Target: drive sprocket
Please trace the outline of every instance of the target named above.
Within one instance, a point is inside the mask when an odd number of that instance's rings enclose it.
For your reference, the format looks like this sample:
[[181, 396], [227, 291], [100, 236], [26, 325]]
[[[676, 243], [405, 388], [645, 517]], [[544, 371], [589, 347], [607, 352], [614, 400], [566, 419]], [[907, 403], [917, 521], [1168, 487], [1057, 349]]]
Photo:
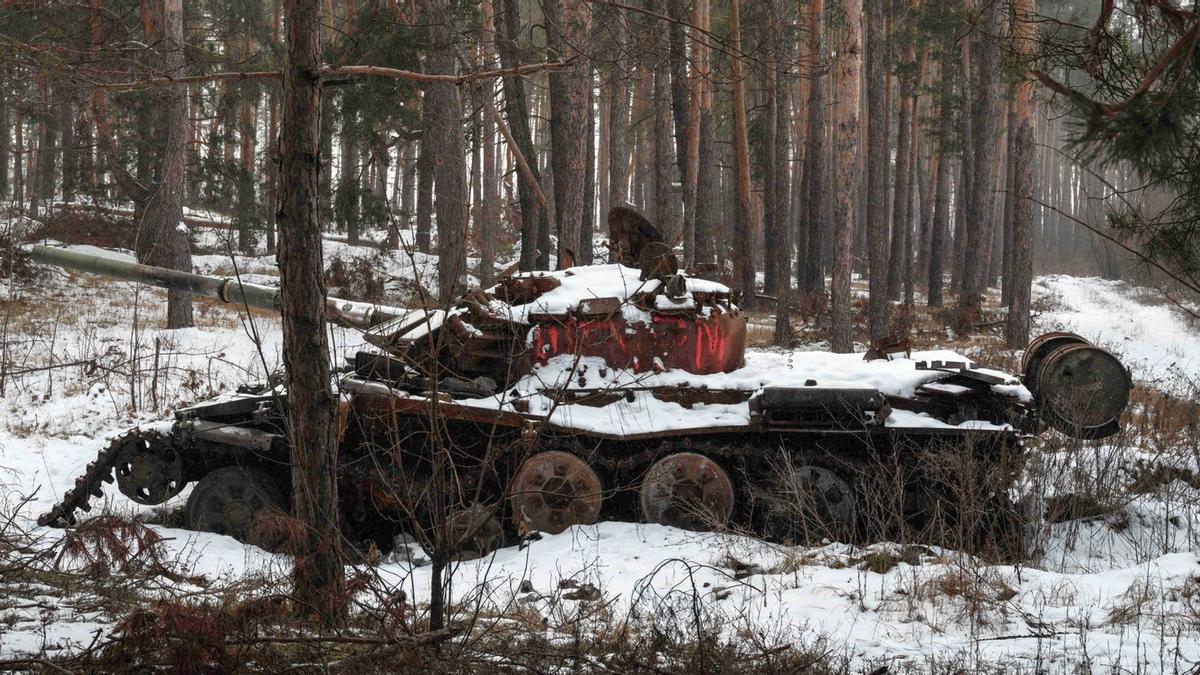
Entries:
[[153, 448], [163, 448], [166, 437], [159, 431], [135, 428], [112, 439], [98, 454], [95, 460], [88, 464], [83, 474], [76, 479], [74, 487], [65, 493], [62, 500], [38, 518], [38, 525], [43, 526], [63, 527], [75, 524], [77, 509], [89, 513], [91, 509], [89, 499], [103, 497], [103, 484], [114, 482], [114, 469], [118, 464]]

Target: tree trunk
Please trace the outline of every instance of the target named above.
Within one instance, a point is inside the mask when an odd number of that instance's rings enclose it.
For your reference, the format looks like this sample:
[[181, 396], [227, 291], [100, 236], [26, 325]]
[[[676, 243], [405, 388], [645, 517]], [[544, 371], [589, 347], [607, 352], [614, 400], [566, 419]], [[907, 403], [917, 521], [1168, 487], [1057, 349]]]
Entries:
[[340, 167], [335, 199], [335, 207], [336, 219], [340, 229], [346, 232], [348, 243], [358, 244], [360, 232], [359, 223], [360, 176], [358, 139], [362, 132], [356, 123], [356, 111], [343, 99], [341, 109], [342, 116], [339, 145], [340, 149]]
[[546, 15], [548, 56], [551, 60], [570, 61], [569, 67], [551, 73], [549, 77], [550, 102], [551, 166], [554, 187], [555, 229], [558, 239], [558, 259], [561, 264], [567, 257], [574, 258], [572, 247], [578, 245], [584, 205], [584, 176], [586, 164], [587, 105], [590, 80], [590, 65], [584, 53], [588, 29], [588, 10], [583, 0], [548, 0], [542, 5]]
[[[609, 124], [609, 182], [609, 208], [629, 204], [628, 185], [628, 171], [630, 154], [629, 133], [629, 59], [628, 55], [629, 33], [626, 16], [623, 9], [613, 7], [612, 12], [614, 26], [615, 52], [610, 71]], [[602, 215], [607, 219], [607, 212]]]
[[699, 183], [699, 158], [701, 138], [700, 134], [701, 118], [704, 113], [704, 92], [710, 75], [708, 65], [707, 36], [702, 34], [708, 10], [709, 0], [694, 0], [693, 5], [692, 26], [690, 33], [692, 60], [688, 90], [691, 102], [687, 109], [684, 150], [684, 168], [682, 172], [684, 209], [683, 240], [685, 265], [690, 265], [701, 259], [696, 256], [697, 238], [697, 187]]
[[14, 138], [12, 163], [13, 167], [13, 181], [12, 200], [17, 206], [19, 213], [24, 211], [24, 181], [25, 173], [24, 169], [26, 150], [24, 146], [24, 120], [20, 110], [16, 108], [14, 116]]
[[[902, 72], [900, 79], [900, 104], [898, 110], [895, 183], [893, 197], [891, 242], [888, 266], [887, 287], [887, 299], [894, 301], [901, 300], [903, 295], [904, 269], [911, 255], [912, 160], [913, 139], [915, 128], [913, 121], [919, 76], [915, 77], [907, 72]], [[901, 66], [907, 68], [914, 66], [915, 54], [911, 39], [905, 46]]]
[[933, 156], [934, 190], [934, 207], [928, 267], [927, 301], [928, 307], [942, 307], [945, 264], [949, 242], [951, 159], [952, 154], [955, 101], [951, 85], [954, 65], [948, 55], [943, 57], [941, 83], [938, 102], [938, 123]]
[[[161, 102], [162, 126], [166, 135], [162, 155], [162, 164], [156, 189], [151, 190], [143, 211], [143, 231], [139, 232], [137, 250], [139, 262], [178, 270], [191, 271], [190, 243], [186, 229], [182, 229], [183, 200], [187, 155], [187, 85], [163, 87]], [[163, 0], [162, 50], [161, 63], [168, 76], [182, 75], [184, 70], [182, 0]], [[168, 291], [167, 328], [173, 329], [193, 326], [191, 294], [180, 291]]]
[[[782, 265], [787, 251], [786, 218], [785, 209], [779, 202], [780, 191], [779, 184], [787, 179], [783, 166], [787, 160], [786, 153], [781, 155], [779, 146], [778, 101], [782, 92], [778, 82], [776, 56], [778, 52], [778, 41], [772, 36], [766, 40], [766, 49], [763, 78], [763, 160], [761, 164], [763, 189], [763, 203], [762, 216], [764, 243], [763, 267], [764, 271], [764, 295], [777, 295], [785, 276], [790, 270], [790, 258]], [[772, 5], [772, 13], [779, 8]]]
[[[670, 245], [676, 243], [680, 228], [675, 227], [672, 193], [673, 176], [675, 172], [677, 139], [672, 133], [672, 109], [673, 103], [672, 70], [673, 66], [668, 37], [672, 33], [670, 22], [661, 20], [652, 26], [653, 51], [646, 61], [652, 59], [653, 89], [651, 102], [653, 129], [652, 200], [651, 219]], [[674, 0], [657, 0], [654, 7], [658, 14], [665, 15]]]
[[1015, 188], [1015, 178], [1014, 145], [1016, 138], [1017, 115], [1016, 108], [1017, 88], [1014, 84], [1010, 89], [1008, 112], [1004, 172], [1003, 197], [1003, 255], [1000, 274], [1001, 282], [1001, 306], [1006, 307], [1010, 306], [1012, 289], [1011, 260], [1013, 241], [1013, 212]]
[[885, 49], [887, 37], [884, 24], [888, 4], [882, 0], [868, 0], [866, 48], [867, 136], [867, 195], [865, 231], [868, 257], [869, 291], [869, 336], [872, 341], [888, 334], [888, 224], [889, 124], [887, 107]]
[[[76, 109], [73, 101], [65, 100], [60, 103], [58, 124], [60, 129], [61, 147], [62, 195], [63, 201], [69, 203], [75, 201], [78, 184], [79, 151], [77, 139], [75, 137], [75, 126]], [[8, 142], [5, 137], [1, 142]]]
[[[1015, 167], [1012, 198], [1011, 300], [1006, 329], [1006, 344], [1011, 349], [1023, 348], [1029, 340], [1032, 272], [1033, 175], [1036, 158], [1034, 151], [1034, 84], [1027, 74], [1018, 85], [1016, 91], [1014, 127], [1009, 132], [1013, 134], [1013, 154], [1010, 159]], [[1036, 13], [1034, 0], [1016, 0], [1014, 7], [1013, 41], [1025, 64], [1031, 64], [1036, 34]]]
[[999, 36], [1001, 27], [999, 3], [986, 3], [980, 21], [981, 34], [978, 49], [978, 76], [979, 94], [975, 112], [976, 121], [973, 130], [975, 146], [971, 195], [968, 203], [963, 278], [963, 290], [959, 298], [958, 308], [961, 321], [974, 322], [979, 315], [987, 272], [987, 254], [986, 247], [990, 246], [991, 225], [994, 221], [996, 149], [1000, 110]]
[[[423, 124], [423, 134], [419, 145], [416, 163], [417, 185], [417, 198], [415, 211], [416, 227], [416, 233], [415, 237], [417, 250], [423, 253], [429, 253], [431, 249], [431, 238], [434, 184], [433, 156], [430, 138], [432, 132], [428, 124]], [[424, 103], [428, 106], [428, 97]]]
[[[503, 77], [503, 87], [507, 125], [519, 151], [526, 159], [534, 179], [540, 181], [530, 127], [528, 108], [523, 78], [515, 76]], [[522, 219], [520, 236], [521, 244], [519, 267], [522, 271], [534, 270], [547, 252], [539, 252], [539, 232], [549, 228], [546, 224], [547, 214], [537, 201], [533, 187], [523, 180], [518, 180], [518, 192]], [[498, 54], [502, 68], [510, 68], [520, 65], [521, 61], [517, 46], [520, 28], [517, 0], [501, 0], [494, 17]]]
[[834, 352], [849, 352], [853, 350], [851, 279], [852, 253], [855, 217], [854, 206], [857, 193], [856, 180], [858, 165], [856, 152], [859, 133], [859, 71], [861, 38], [860, 25], [862, 7], [861, 0], [843, 0], [838, 21], [842, 28], [841, 43], [838, 48], [837, 81], [837, 99], [835, 103], [835, 140], [834, 150], [837, 158], [834, 192], [836, 199], [833, 222], [835, 235], [831, 292], [832, 335], [831, 346]]
[[970, 78], [971, 74], [970, 37], [961, 40], [961, 58], [958, 64], [957, 80], [960, 97], [956, 104], [960, 111], [959, 142], [960, 153], [959, 172], [954, 184], [954, 203], [955, 207], [952, 249], [951, 280], [953, 292], [961, 294], [963, 288], [965, 251], [967, 238], [968, 207], [974, 175], [974, 137], [972, 107], [973, 94]]
[[824, 0], [809, 0], [808, 11], [809, 40], [811, 44], [812, 62], [807, 104], [808, 130], [804, 170], [807, 204], [805, 211], [805, 221], [802, 225], [805, 255], [799, 262], [801, 268], [799, 276], [800, 286], [806, 294], [813, 295], [824, 292], [824, 254], [823, 232], [832, 219], [828, 191], [828, 148], [825, 74], [829, 65], [824, 33]]
[[[734, 282], [742, 292], [742, 309], [749, 311], [754, 307], [756, 287], [754, 257], [754, 216], [751, 191], [751, 176], [747, 125], [745, 84], [740, 56], [733, 56], [732, 61], [732, 88], [734, 120], [734, 147], [737, 199], [737, 209], [734, 224], [735, 232], [733, 256], [734, 260]], [[730, 13], [730, 49], [734, 55], [741, 55], [740, 0], [731, 0]]]
[[[668, 27], [671, 86], [671, 115], [675, 144], [672, 153], [675, 159], [675, 168], [671, 173], [678, 176], [681, 186], [686, 175], [688, 146], [687, 129], [692, 104], [689, 100], [689, 82], [687, 70], [688, 57], [685, 42], [686, 6], [695, 0], [666, 0], [666, 14], [671, 18]], [[673, 242], [682, 242], [691, 238], [687, 223], [694, 205], [689, 199], [685, 188], [678, 197], [671, 201], [677, 208], [682, 201], [682, 210], [672, 210], [674, 233]]]
[[337, 479], [337, 449], [333, 425], [334, 399], [330, 386], [329, 346], [324, 313], [325, 287], [319, 214], [320, 131], [322, 107], [320, 21], [319, 0], [285, 0], [287, 40], [284, 66], [280, 156], [279, 258], [283, 328], [283, 354], [288, 395], [288, 429], [292, 455], [293, 515], [307, 527], [307, 547], [294, 564], [295, 595], [302, 613], [315, 613], [331, 624], [337, 622], [342, 613], [344, 574], [341, 552]]
[[[9, 121], [8, 100], [8, 95], [0, 95], [0, 201], [8, 197], [10, 184], [9, 177], [10, 149], [11, 130]], [[0, 69], [0, 94], [6, 93], [8, 80], [5, 69]]]
[[[496, 109], [490, 102], [494, 95], [494, 81], [484, 80], [482, 95], [487, 99], [482, 108], [483, 128], [482, 132], [483, 152], [483, 186], [480, 234], [480, 285], [485, 288], [491, 286], [495, 280], [496, 239], [498, 235], [500, 215], [500, 201], [496, 155]], [[487, 70], [496, 67], [493, 0], [483, 0], [481, 4], [481, 44], [482, 67]]]
[[[698, 93], [691, 110], [697, 110], [697, 138], [694, 142], [696, 155], [694, 213], [691, 226], [694, 248], [691, 259], [695, 264], [711, 265], [716, 262], [716, 252], [714, 244], [714, 222], [719, 220], [717, 202], [720, 195], [720, 180], [715, 151], [712, 126], [712, 110], [711, 55], [707, 45], [698, 44], [702, 40], [694, 40], [695, 51], [694, 68], [698, 81]], [[711, 0], [696, 0], [694, 21], [699, 30], [706, 36], [711, 27]]]
[[273, 87], [268, 100], [267, 147], [264, 160], [266, 177], [265, 196], [266, 200], [265, 227], [266, 249], [268, 254], [273, 254], [277, 251], [276, 216], [279, 202], [278, 195], [279, 174], [278, 155], [278, 116], [279, 96]]
[[595, 200], [596, 192], [596, 117], [593, 113], [595, 106], [595, 98], [589, 69], [587, 103], [587, 130], [585, 135], [586, 149], [582, 214], [579, 240], [576, 250], [577, 255], [576, 264], [589, 266], [593, 261], [593, 257], [596, 204]]
[[[466, 262], [464, 241], [467, 233], [467, 204], [466, 148], [462, 128], [462, 106], [456, 86], [449, 82], [429, 83], [427, 90], [426, 125], [437, 187], [435, 204], [438, 230], [438, 254], [439, 300], [446, 306], [465, 291]], [[429, 72], [436, 74], [455, 74], [454, 28], [448, 0], [428, 0], [428, 13], [430, 29]]]

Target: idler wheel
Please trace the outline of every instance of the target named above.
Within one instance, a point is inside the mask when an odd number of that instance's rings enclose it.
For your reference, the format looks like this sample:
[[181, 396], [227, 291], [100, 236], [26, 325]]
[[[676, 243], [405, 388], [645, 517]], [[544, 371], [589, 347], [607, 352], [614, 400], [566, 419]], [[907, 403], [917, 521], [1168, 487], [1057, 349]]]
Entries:
[[836, 472], [821, 466], [803, 464], [787, 468], [786, 474], [778, 477], [775, 487], [767, 497], [767, 527], [770, 534], [778, 539], [792, 542], [828, 538], [835, 540], [845, 540], [855, 533], [857, 519], [856, 493], [850, 482]]
[[259, 519], [270, 512], [283, 510], [284, 500], [282, 492], [265, 472], [234, 466], [229, 466], [212, 471], [199, 480], [189, 498], [185, 510], [187, 529], [210, 532], [231, 536], [243, 542], [270, 549], [270, 543], [262, 539], [255, 526]]
[[520, 532], [538, 531], [554, 534], [560, 533], [572, 525], [594, 523], [598, 520], [602, 503], [602, 484], [596, 473], [585, 461], [570, 453], [559, 451], [548, 451], [539, 453], [527, 459], [520, 467], [510, 483], [510, 497], [515, 525]]
[[498, 547], [503, 535], [502, 526], [490, 509], [481, 504], [474, 504], [469, 507], [453, 512], [447, 520], [447, 535], [453, 548], [457, 553], [453, 556], [457, 560], [473, 560], [487, 555]]
[[718, 528], [728, 522], [733, 512], [734, 490], [727, 473], [714, 461], [700, 454], [685, 452], [670, 455], [655, 462], [645, 475], [640, 491], [641, 511], [646, 521], [693, 530], [706, 530]]

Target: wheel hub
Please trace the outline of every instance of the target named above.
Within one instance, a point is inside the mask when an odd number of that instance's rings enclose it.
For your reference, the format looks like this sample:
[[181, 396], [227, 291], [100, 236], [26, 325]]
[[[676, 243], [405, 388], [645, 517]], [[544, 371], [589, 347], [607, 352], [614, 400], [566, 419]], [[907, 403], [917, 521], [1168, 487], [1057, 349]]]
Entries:
[[525, 461], [514, 476], [510, 488], [514, 524], [519, 530], [540, 531], [556, 534], [575, 524], [591, 524], [598, 520], [602, 501], [602, 485], [595, 471], [580, 458], [566, 452], [550, 451], [537, 454]]
[[648, 521], [693, 530], [713, 529], [724, 525], [731, 518], [734, 502], [734, 489], [726, 472], [713, 460], [695, 453], [678, 453], [660, 459], [649, 469], [642, 483], [640, 498], [643, 517]]

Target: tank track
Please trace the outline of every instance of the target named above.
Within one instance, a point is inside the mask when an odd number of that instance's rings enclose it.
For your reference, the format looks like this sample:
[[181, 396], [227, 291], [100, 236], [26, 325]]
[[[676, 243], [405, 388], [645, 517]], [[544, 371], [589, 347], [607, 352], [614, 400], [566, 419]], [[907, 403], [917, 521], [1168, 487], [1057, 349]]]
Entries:
[[76, 510], [91, 512], [90, 498], [103, 497], [103, 484], [112, 484], [115, 480], [114, 471], [123, 450], [149, 440], [156, 440], [163, 436], [159, 432], [136, 428], [112, 439], [87, 466], [84, 473], [76, 479], [74, 487], [66, 492], [61, 500], [48, 511], [40, 516], [37, 521], [39, 526], [63, 527], [77, 523]]

